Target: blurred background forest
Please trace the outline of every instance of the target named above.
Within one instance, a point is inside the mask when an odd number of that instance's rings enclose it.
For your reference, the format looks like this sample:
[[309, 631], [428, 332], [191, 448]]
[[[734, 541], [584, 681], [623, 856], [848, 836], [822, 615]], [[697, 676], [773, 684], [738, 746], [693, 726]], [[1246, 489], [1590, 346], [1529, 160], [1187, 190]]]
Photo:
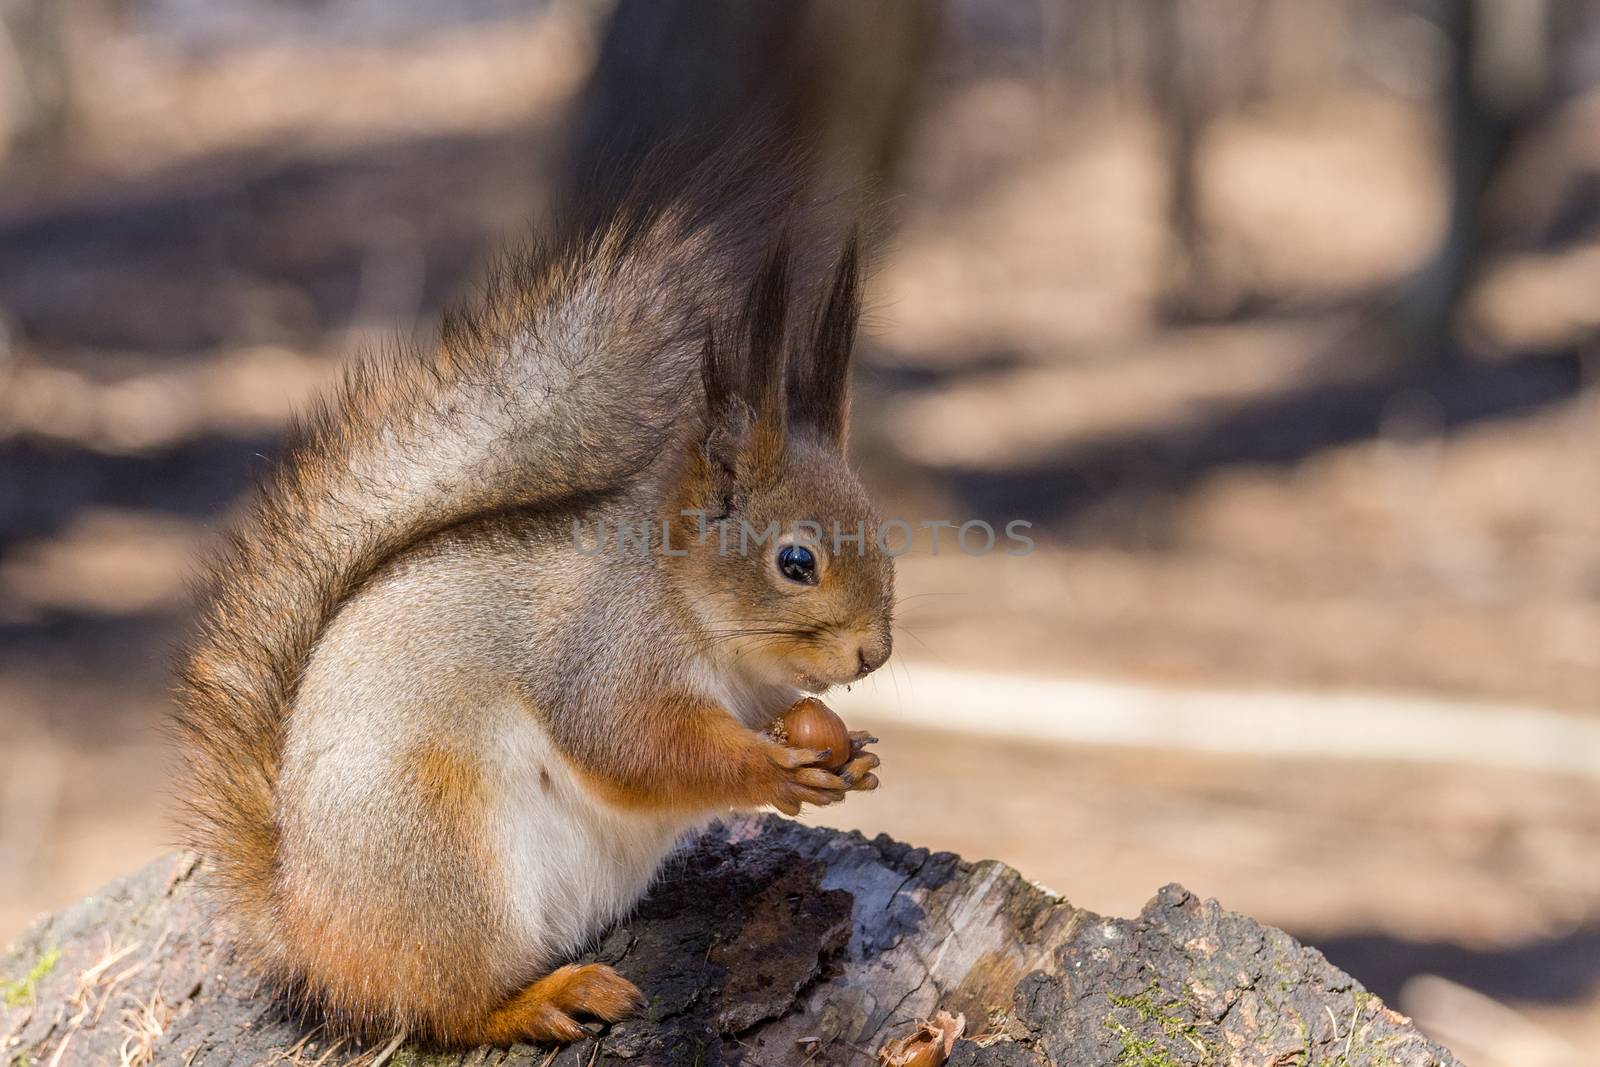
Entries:
[[[916, 114], [895, 173], [896, 232], [875, 276], [858, 380], [854, 452], [887, 515], [1034, 522], [1032, 556], [914, 553], [900, 561], [905, 624], [895, 665], [850, 696], [883, 739], [884, 789], [826, 814], [829, 821], [1011, 863], [1085, 907], [1126, 915], [1172, 879], [1305, 938], [1479, 1067], [1600, 1064], [1600, 302], [1600, 1], [1584, 0], [951, 0], [943, 8]], [[195, 554], [282, 441], [290, 417], [356, 347], [427, 335], [443, 306], [467, 293], [490, 255], [545, 210], [551, 160], [609, 11], [591, 0], [0, 0], [0, 938], [167, 847], [160, 735]], [[1013, 695], [1086, 678], [1043, 729], [1032, 732]]]

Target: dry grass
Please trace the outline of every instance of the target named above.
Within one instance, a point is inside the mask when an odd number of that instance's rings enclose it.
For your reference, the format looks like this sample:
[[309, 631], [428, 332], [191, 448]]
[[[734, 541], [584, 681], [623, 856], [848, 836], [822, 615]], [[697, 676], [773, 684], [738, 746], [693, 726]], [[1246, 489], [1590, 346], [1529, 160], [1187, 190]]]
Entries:
[[145, 1067], [155, 1061], [156, 1047], [174, 1016], [175, 1010], [164, 1002], [159, 990], [152, 993], [148, 1001], [123, 1009], [122, 1024], [127, 1035], [119, 1047], [119, 1067]]

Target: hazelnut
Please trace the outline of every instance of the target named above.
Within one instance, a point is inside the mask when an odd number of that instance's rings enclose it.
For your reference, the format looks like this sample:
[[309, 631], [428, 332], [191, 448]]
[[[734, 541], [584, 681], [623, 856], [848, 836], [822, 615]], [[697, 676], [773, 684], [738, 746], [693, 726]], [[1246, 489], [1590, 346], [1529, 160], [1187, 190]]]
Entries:
[[773, 723], [769, 730], [774, 739], [789, 746], [828, 752], [828, 757], [820, 764], [830, 770], [837, 770], [849, 763], [852, 754], [849, 732], [843, 720], [820, 700], [807, 696], [798, 701]]

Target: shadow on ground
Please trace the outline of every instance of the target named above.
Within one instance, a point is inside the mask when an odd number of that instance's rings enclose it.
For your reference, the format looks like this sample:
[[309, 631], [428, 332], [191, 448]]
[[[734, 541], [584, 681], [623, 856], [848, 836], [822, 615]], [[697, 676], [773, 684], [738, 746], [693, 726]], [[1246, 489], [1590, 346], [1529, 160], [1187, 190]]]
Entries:
[[1416, 942], [1381, 934], [1352, 934], [1323, 939], [1313, 935], [1301, 939], [1318, 947], [1335, 966], [1347, 971], [1390, 1004], [1398, 1003], [1398, 997], [1407, 980], [1423, 975], [1436, 975], [1504, 1002], [1556, 1004], [1580, 1003], [1600, 992], [1600, 926], [1588, 925], [1561, 936], [1524, 942], [1501, 948], [1475, 948], [1449, 942]]
[[[0, 306], [13, 318], [22, 338], [40, 348], [90, 348], [175, 354], [261, 340], [304, 343], [344, 325], [372, 299], [375, 282], [404, 290], [410, 305], [370, 308], [396, 318], [428, 314], [459, 293], [492, 248], [526, 224], [536, 205], [552, 133], [542, 124], [357, 147], [312, 160], [263, 149], [221, 155], [106, 192], [98, 199], [44, 210], [0, 212]], [[393, 278], [397, 262], [413, 261], [418, 278]]]
[[[947, 467], [924, 473], [963, 504], [965, 514], [999, 526], [1019, 516], [1062, 535], [1117, 536], [1123, 530], [1098, 528], [1099, 507], [1122, 496], [1141, 505], [1181, 495], [1214, 471], [1237, 465], [1292, 466], [1326, 449], [1378, 438], [1400, 404], [1426, 413], [1426, 423], [1411, 429], [1421, 436], [1442, 436], [1481, 423], [1527, 416], [1577, 395], [1583, 383], [1583, 361], [1577, 353], [1526, 356], [1494, 364], [1457, 361], [1424, 373], [1402, 373], [1366, 382], [1311, 384], [1221, 407], [1212, 405], [1194, 417], [1125, 434], [1109, 435], [1027, 463], [1000, 468]], [[923, 387], [926, 382], [912, 374], [884, 377], [885, 386]], [[1141, 533], [1148, 534], [1151, 516], [1146, 506], [1139, 517]], [[967, 374], [997, 373], [993, 366], [980, 366]], [[928, 375], [927, 383], [952, 380], [945, 375]]]

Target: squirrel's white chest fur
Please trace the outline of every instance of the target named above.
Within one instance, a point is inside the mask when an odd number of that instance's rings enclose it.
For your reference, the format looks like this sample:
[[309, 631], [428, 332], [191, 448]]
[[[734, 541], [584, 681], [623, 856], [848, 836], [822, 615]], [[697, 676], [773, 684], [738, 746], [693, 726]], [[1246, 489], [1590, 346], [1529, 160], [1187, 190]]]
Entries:
[[681, 838], [702, 820], [698, 817], [622, 813], [600, 802], [582, 785], [536, 721], [520, 708], [510, 708], [495, 729], [490, 770], [491, 793], [498, 799], [489, 817], [502, 859], [506, 897], [513, 922], [529, 947], [562, 957], [579, 948], [600, 929], [631, 908], [645, 892], [664, 858]]

